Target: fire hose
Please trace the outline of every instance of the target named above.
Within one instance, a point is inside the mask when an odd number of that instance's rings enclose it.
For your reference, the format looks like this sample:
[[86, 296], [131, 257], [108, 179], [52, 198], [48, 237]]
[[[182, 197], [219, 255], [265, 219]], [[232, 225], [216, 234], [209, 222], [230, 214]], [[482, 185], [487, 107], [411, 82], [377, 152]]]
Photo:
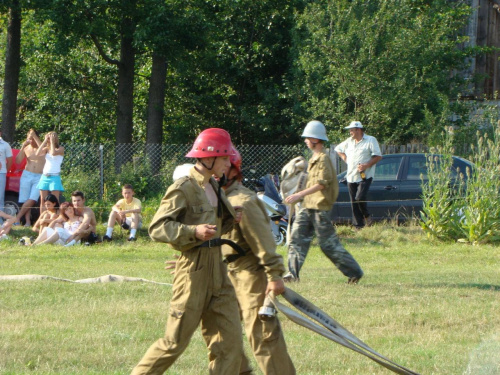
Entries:
[[286, 288], [284, 293], [280, 295], [296, 309], [306, 315], [309, 319], [298, 313], [289, 307], [283, 304], [270, 292], [270, 298], [275, 307], [294, 323], [309, 329], [339, 344], [371, 359], [386, 368], [398, 374], [405, 375], [419, 375], [418, 373], [404, 367], [394, 362], [371, 348], [329, 316], [323, 311], [291, 289]]

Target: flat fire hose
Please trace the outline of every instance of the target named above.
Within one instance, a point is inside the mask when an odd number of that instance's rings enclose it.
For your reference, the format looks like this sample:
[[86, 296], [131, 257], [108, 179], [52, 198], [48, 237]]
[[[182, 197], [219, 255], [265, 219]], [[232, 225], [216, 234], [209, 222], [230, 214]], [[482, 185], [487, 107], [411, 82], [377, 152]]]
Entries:
[[361, 354], [371, 359], [386, 368], [398, 374], [405, 375], [419, 375], [419, 374], [400, 365], [392, 361], [374, 350], [351, 333], [323, 311], [291, 289], [286, 288], [285, 293], [281, 294], [292, 306], [301, 312], [322, 325], [316, 323], [299, 314], [289, 307], [280, 303], [273, 293], [269, 294], [273, 303], [277, 309], [295, 323], [311, 330], [337, 343]]

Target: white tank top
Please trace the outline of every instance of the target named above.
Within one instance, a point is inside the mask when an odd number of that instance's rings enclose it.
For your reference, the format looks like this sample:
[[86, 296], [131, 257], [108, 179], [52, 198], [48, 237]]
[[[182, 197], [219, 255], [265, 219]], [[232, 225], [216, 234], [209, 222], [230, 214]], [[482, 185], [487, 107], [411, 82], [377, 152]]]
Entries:
[[63, 155], [56, 155], [54, 156], [49, 153], [48, 152], [45, 156], [46, 161], [43, 170], [43, 174], [59, 174], [61, 170], [61, 165], [63, 161]]

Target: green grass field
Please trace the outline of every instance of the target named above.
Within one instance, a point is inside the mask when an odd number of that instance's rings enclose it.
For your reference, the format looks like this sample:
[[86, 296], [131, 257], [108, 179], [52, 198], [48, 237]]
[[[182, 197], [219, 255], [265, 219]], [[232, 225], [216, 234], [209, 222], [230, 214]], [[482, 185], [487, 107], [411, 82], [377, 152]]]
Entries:
[[[398, 363], [422, 374], [500, 374], [500, 249], [497, 245], [473, 246], [437, 242], [427, 239], [417, 226], [397, 227], [388, 224], [374, 226], [357, 233], [346, 227], [338, 228], [341, 240], [362, 266], [366, 275], [358, 286], [345, 284], [346, 279], [326, 258], [317, 246], [312, 247], [301, 274], [302, 281], [290, 287], [322, 309], [374, 349]], [[0, 374], [128, 374], [152, 342], [163, 335], [171, 290], [170, 286], [140, 282], [80, 284], [50, 280], [36, 281], [0, 281]], [[70, 248], [51, 246], [32, 248], [17, 245], [17, 238], [28, 233], [27, 229], [15, 228], [9, 240], [0, 241], [0, 275], [40, 274], [74, 280], [113, 274], [171, 283], [173, 276], [163, 269], [165, 260], [173, 258], [174, 251], [166, 245], [150, 242], [143, 230], [137, 243], [128, 243], [121, 234], [112, 244], [101, 244], [91, 247], [77, 246]], [[387, 374], [391, 372], [369, 359], [309, 331], [281, 317], [289, 351], [299, 374]], [[169, 371], [170, 374], [207, 374], [207, 352], [199, 330], [187, 350]], [[280, 253], [286, 257], [286, 247], [279, 247]]]

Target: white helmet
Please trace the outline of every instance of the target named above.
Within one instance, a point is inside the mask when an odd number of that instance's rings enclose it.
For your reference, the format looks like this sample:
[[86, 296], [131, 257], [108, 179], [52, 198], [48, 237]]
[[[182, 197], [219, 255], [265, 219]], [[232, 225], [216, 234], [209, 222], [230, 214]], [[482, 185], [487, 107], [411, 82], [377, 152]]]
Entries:
[[315, 120], [313, 120], [308, 123], [304, 129], [302, 136], [302, 137], [307, 138], [315, 138], [321, 140], [328, 141], [328, 138], [326, 133], [326, 129], [324, 125], [324, 124], [319, 121]]

